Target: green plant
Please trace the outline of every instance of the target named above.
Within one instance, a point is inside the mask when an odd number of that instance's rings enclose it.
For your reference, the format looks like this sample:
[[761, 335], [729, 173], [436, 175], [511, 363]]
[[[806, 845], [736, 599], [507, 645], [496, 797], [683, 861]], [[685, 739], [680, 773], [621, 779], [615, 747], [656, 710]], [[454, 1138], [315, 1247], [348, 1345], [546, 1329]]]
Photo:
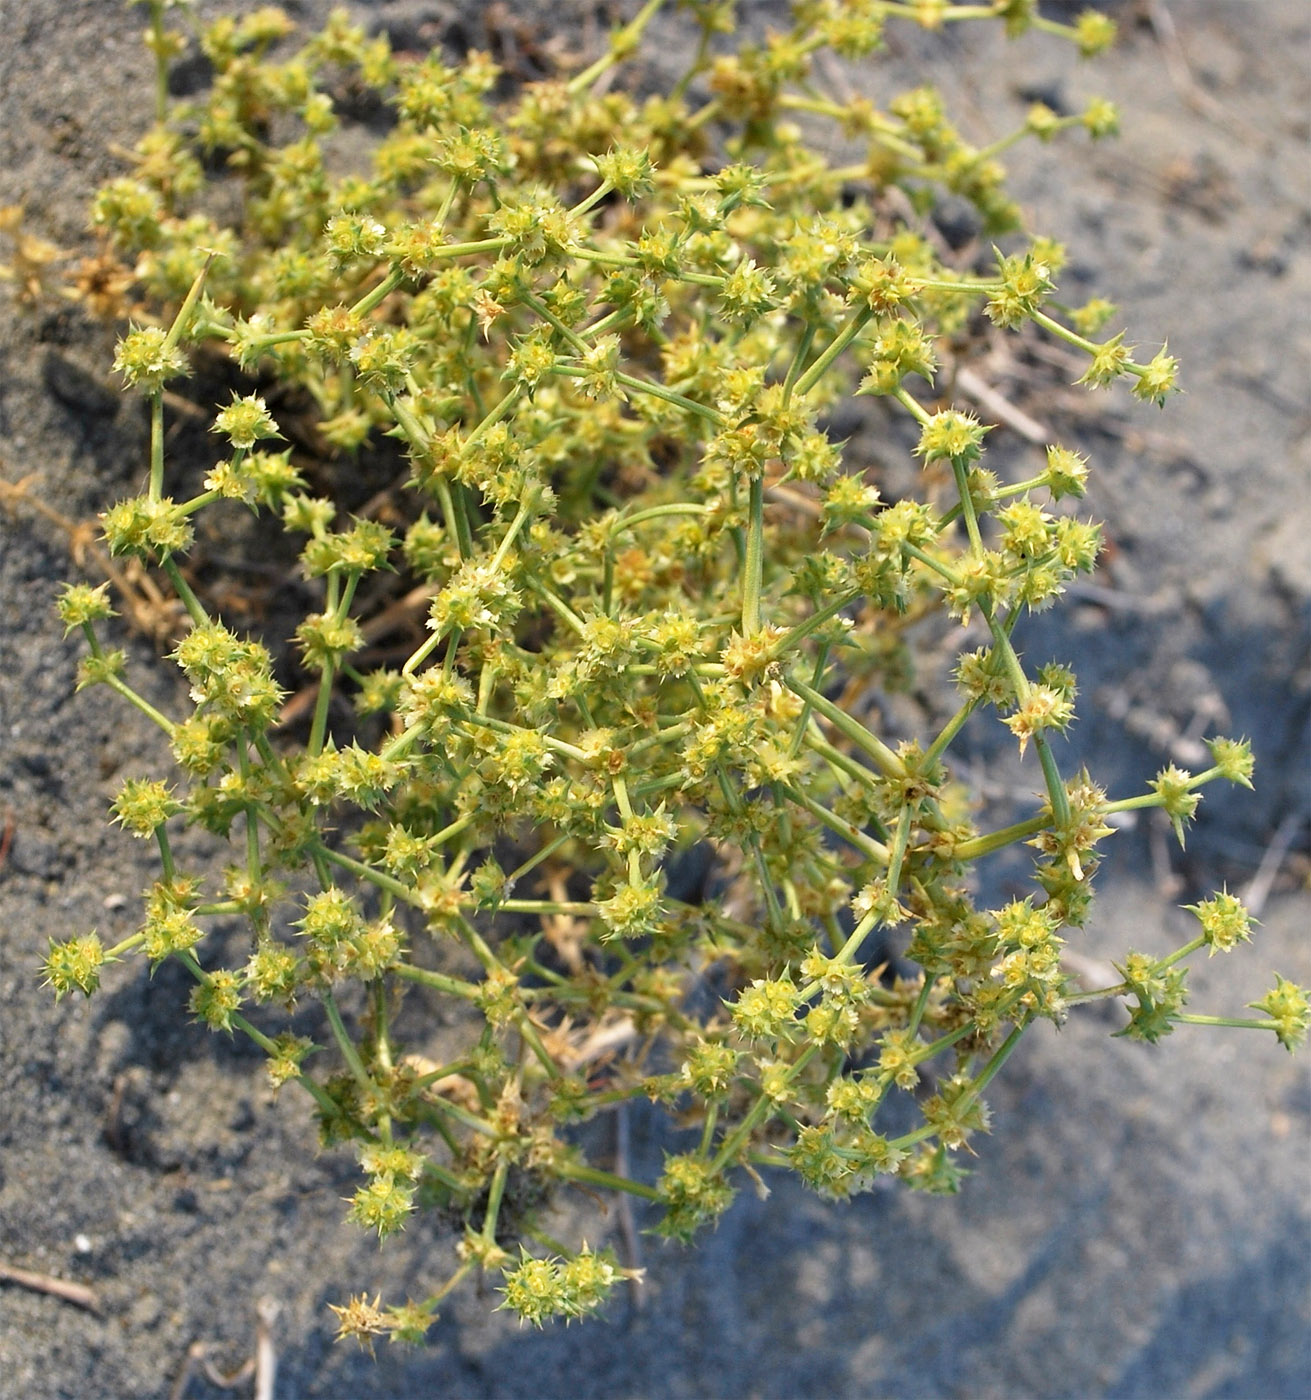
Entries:
[[[151, 448], [147, 490], [103, 515], [109, 552], [158, 566], [189, 616], [172, 654], [191, 686], [192, 713], [174, 721], [126, 682], [124, 655], [101, 642], [108, 587], [69, 586], [59, 612], [89, 645], [80, 683], [109, 685], [166, 732], [180, 781], [129, 780], [113, 807], [124, 828], [157, 844], [163, 866], [138, 933], [109, 949], [92, 933], [51, 947], [45, 975], [57, 994], [96, 989], [103, 964], [137, 951], [190, 969], [196, 1019], [259, 1043], [275, 1085], [294, 1080], [314, 1098], [325, 1143], [353, 1143], [364, 1175], [349, 1216], [385, 1237], [421, 1207], [456, 1208], [468, 1226], [449, 1277], [426, 1300], [383, 1308], [360, 1295], [337, 1309], [343, 1334], [420, 1340], [444, 1296], [475, 1268], [503, 1271], [505, 1303], [531, 1322], [590, 1313], [624, 1273], [611, 1255], [551, 1242], [537, 1220], [558, 1184], [628, 1192], [660, 1204], [659, 1232], [685, 1240], [727, 1209], [742, 1173], [787, 1166], [825, 1195], [846, 1196], [891, 1173], [928, 1192], [957, 1189], [957, 1152], [989, 1124], [984, 1093], [1029, 1026], [1087, 1000], [1123, 998], [1129, 1035], [1154, 1042], [1184, 1021], [1264, 1027], [1291, 1049], [1307, 1030], [1307, 995], [1281, 978], [1250, 1019], [1187, 1013], [1186, 957], [1246, 941], [1251, 919], [1227, 892], [1193, 906], [1200, 934], [1166, 958], [1126, 953], [1115, 987], [1073, 992], [1061, 964], [1062, 930], [1084, 923], [1109, 817], [1161, 806], [1182, 836], [1210, 779], [1251, 782], [1247, 745], [1215, 738], [1207, 772], [1165, 769], [1142, 795], [1111, 801], [1087, 773], [1062, 774], [1057, 741], [1074, 719], [1075, 673], [1058, 662], [1027, 671], [1014, 639], [1023, 619], [1096, 564], [1099, 531], [1068, 508], [1085, 494], [1084, 459], [1054, 446], [1030, 478], [1006, 483], [982, 465], [986, 428], [933, 386], [969, 354], [978, 319], [1058, 337], [1089, 356], [1083, 382], [1164, 403], [1177, 369], [1165, 349], [1139, 361], [1120, 335], [1095, 340], [1114, 309], [1058, 301], [1062, 248], [1025, 230], [993, 147], [971, 148], [927, 88], [875, 105], [820, 97], [807, 75], [821, 45], [856, 59], [877, 51], [884, 22], [997, 18], [1103, 48], [1112, 30], [1096, 11], [1069, 28], [1041, 19], [1034, 4], [797, 0], [791, 30], [730, 49], [731, 3], [685, 4], [703, 38], [690, 71], [669, 95], [639, 101], [598, 81], [637, 46], [660, 1], [649, 0], [589, 69], [492, 104], [492, 62], [400, 59], [341, 15], [288, 58], [289, 20], [269, 8], [200, 31], [214, 83], [196, 102], [170, 103], [165, 68], [180, 46], [151, 0], [151, 43], [160, 65], [156, 125], [94, 204], [108, 267], [130, 264], [138, 299], [115, 366], [150, 406]], [[242, 507], [282, 520], [318, 606], [296, 626], [297, 658], [228, 628], [187, 562], [198, 518], [235, 530]], [[983, 831], [945, 760], [972, 715], [993, 713], [1041, 773], [1041, 805], [1027, 821]], [[570, 1125], [643, 1096], [677, 1111], [700, 1135], [653, 1183], [625, 1179], [586, 1162]], [[193, 493], [165, 455], [165, 385], [217, 362], [240, 382], [212, 424], [225, 452]], [[950, 627], [963, 627], [951, 718], [896, 746], [881, 739], [871, 700], [905, 686]], [[825, 426], [851, 386], [886, 406], [880, 428], [921, 470], [892, 500]], [[971, 201], [985, 234], [1007, 242], [990, 267], [957, 266], [925, 236], [923, 218], [944, 190]], [[400, 1003], [439, 997], [462, 1010], [460, 1048], [440, 1066], [405, 1052]], [[970, 872], [991, 853], [1029, 842], [1035, 893], [994, 910], [975, 906]], [[176, 867], [168, 829], [179, 820], [239, 842], [221, 891]], [[396, 108], [364, 171], [342, 175], [338, 110], [349, 101]], [[349, 517], [350, 472], [388, 436], [405, 456], [404, 485]], [[1111, 134], [1117, 115], [1101, 102], [1068, 119], [1036, 106], [1018, 135]], [[680, 856], [712, 851], [718, 890], [669, 889]], [[250, 935], [235, 966], [206, 946], [206, 927], [241, 917]], [[835, 123], [860, 157], [838, 166], [805, 133]], [[296, 1000], [322, 1004], [321, 1044], [289, 1028]], [[915, 1105], [918, 1126], [892, 1134], [878, 1114], [892, 1094]], [[281, 724], [287, 687], [308, 677], [308, 725]], [[386, 637], [405, 641], [393, 667], [361, 656]]]

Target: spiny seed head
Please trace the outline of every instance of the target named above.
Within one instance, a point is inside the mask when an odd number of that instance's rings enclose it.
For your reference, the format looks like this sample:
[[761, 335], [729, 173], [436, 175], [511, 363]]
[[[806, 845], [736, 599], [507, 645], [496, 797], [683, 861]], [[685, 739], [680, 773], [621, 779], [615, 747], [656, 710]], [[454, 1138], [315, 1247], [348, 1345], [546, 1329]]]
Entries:
[[1278, 1042], [1291, 1052], [1300, 1047], [1306, 1038], [1311, 1016], [1307, 990], [1276, 973], [1275, 987], [1262, 998], [1247, 1005], [1252, 1009], [1260, 1011], [1272, 1019]]
[[1088, 9], [1079, 14], [1075, 23], [1075, 37], [1080, 53], [1085, 57], [1093, 57], [1103, 52], [1115, 42], [1117, 31], [1116, 24], [1110, 17], [1098, 10]]
[[605, 154], [594, 158], [598, 174], [626, 200], [636, 201], [651, 193], [654, 187], [654, 167], [648, 151], [640, 148], [615, 148]]
[[914, 451], [923, 458], [925, 465], [938, 460], [966, 463], [977, 461], [983, 451], [983, 438], [989, 430], [971, 414], [952, 409], [935, 413], [922, 425], [920, 441]]
[[1207, 900], [1185, 907], [1198, 918], [1210, 954], [1232, 951], [1239, 943], [1250, 941], [1253, 919], [1240, 899], [1224, 890]]
[[140, 837], [149, 837], [173, 815], [181, 810], [181, 804], [174, 799], [168, 786], [164, 782], [142, 779], [129, 779], [122, 785], [112, 807], [115, 818], [125, 829]]
[[869, 259], [859, 265], [852, 279], [852, 289], [872, 311], [880, 315], [890, 314], [908, 305], [921, 289], [919, 281], [893, 256]]
[[1120, 332], [1110, 340], [1102, 343], [1094, 349], [1089, 367], [1076, 382], [1087, 385], [1090, 389], [1106, 387], [1128, 371], [1132, 352], [1124, 343], [1124, 333]]
[[1216, 738], [1206, 742], [1220, 776], [1233, 783], [1251, 788], [1254, 768], [1254, 760], [1249, 741], [1224, 738]]
[[76, 628], [117, 615], [107, 599], [109, 583], [105, 583], [94, 587], [84, 585], [64, 584], [56, 605], [59, 617], [65, 624], [65, 636]]
[[1177, 359], [1169, 355], [1164, 345], [1159, 353], [1139, 372], [1132, 392], [1139, 399], [1162, 406], [1169, 395], [1178, 391], [1177, 378], [1179, 366]]
[[1087, 461], [1080, 454], [1056, 444], [1047, 447], [1047, 459], [1044, 482], [1054, 501], [1068, 496], [1079, 498], [1084, 495], [1088, 474]]
[[50, 940], [49, 950], [43, 964], [44, 984], [53, 988], [57, 1001], [73, 989], [81, 990], [88, 998], [100, 985], [100, 970], [106, 959], [106, 952], [97, 933], [93, 932], [61, 942]]
[[233, 447], [244, 450], [251, 448], [260, 439], [280, 436], [275, 422], [263, 398], [255, 395], [235, 397], [231, 403], [217, 414], [211, 430], [226, 435]]
[[1104, 98], [1093, 98], [1089, 102], [1080, 118], [1081, 123], [1093, 139], [1097, 140], [1118, 135], [1120, 127], [1120, 113], [1115, 104]]
[[169, 341], [167, 334], [161, 327], [142, 327], [135, 327], [118, 342], [113, 365], [114, 369], [123, 376], [129, 386], [140, 388], [151, 394], [158, 393], [168, 380], [182, 376], [189, 371], [185, 355], [178, 345]]

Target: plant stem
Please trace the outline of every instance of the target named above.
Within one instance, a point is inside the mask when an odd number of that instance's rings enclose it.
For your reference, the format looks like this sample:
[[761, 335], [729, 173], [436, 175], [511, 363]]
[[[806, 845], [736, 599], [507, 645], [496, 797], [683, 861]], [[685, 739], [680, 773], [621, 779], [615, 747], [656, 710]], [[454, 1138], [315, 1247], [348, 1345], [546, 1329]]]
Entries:
[[904, 765], [895, 752], [869, 732], [864, 726], [840, 709], [812, 687], [794, 677], [783, 677], [783, 683], [802, 699], [808, 701], [813, 709], [830, 721], [841, 733], [870, 757], [885, 776], [899, 779], [907, 776]]
[[872, 310], [866, 306], [859, 309], [806, 372], [798, 378], [795, 384], [795, 393], [802, 397], [814, 387], [841, 353], [847, 348], [873, 316]]
[[658, 1202], [662, 1200], [661, 1193], [656, 1189], [643, 1183], [600, 1169], [566, 1160], [555, 1165], [554, 1170], [562, 1179], [585, 1185], [621, 1191], [649, 1200]]
[[743, 573], [742, 606], [742, 634], [746, 639], [761, 631], [761, 595], [763, 572], [763, 479], [757, 476], [749, 481], [748, 515], [745, 565]]

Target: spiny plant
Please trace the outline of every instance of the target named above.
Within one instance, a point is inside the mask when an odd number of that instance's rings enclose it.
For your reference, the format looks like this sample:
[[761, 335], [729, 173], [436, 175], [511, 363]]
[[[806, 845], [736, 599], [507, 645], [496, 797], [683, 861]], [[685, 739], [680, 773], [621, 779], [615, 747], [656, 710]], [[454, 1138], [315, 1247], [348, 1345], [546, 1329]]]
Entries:
[[[1072, 508], [1086, 492], [1085, 458], [1058, 444], [1021, 480], [983, 466], [987, 428], [950, 393], [984, 326], [1056, 339], [1087, 357], [1081, 383], [1161, 405], [1176, 387], [1173, 356], [1136, 356], [1103, 300], [1073, 308], [1055, 290], [1065, 250], [1026, 229], [998, 157], [1019, 137], [1110, 136], [1119, 118], [1104, 100], [1068, 117], [1036, 104], [1019, 132], [981, 148], [967, 142], [928, 86], [876, 103], [826, 96], [815, 75], [821, 49], [861, 64], [881, 50], [885, 24], [991, 19], [1102, 51], [1114, 27], [1096, 10], [1067, 26], [1040, 16], [1035, 0], [795, 0], [789, 27], [734, 47], [730, 0], [680, 4], [699, 39], [689, 69], [668, 91], [642, 99], [609, 83], [662, 6], [649, 0], [582, 72], [520, 84], [502, 100], [490, 57], [396, 54], [340, 11], [299, 49], [279, 9], [221, 17], [196, 32], [213, 80], [199, 97], [170, 99], [167, 67], [185, 48], [164, 0], [147, 0], [158, 78], [155, 123], [93, 204], [104, 245], [83, 287], [132, 310], [114, 367], [150, 410], [146, 488], [102, 515], [108, 550], [155, 567], [187, 613], [171, 656], [190, 683], [190, 709], [167, 716], [137, 692], [107, 634], [109, 586], [68, 585], [58, 612], [88, 646], [78, 685], [107, 685], [164, 731], [179, 779], [130, 778], [112, 806], [123, 828], [159, 847], [141, 929], [110, 948], [93, 932], [51, 946], [44, 973], [56, 994], [95, 991], [105, 965], [133, 954], [189, 970], [195, 1018], [261, 1046], [274, 1084], [296, 1083], [313, 1099], [324, 1145], [351, 1144], [363, 1172], [349, 1218], [385, 1238], [422, 1208], [460, 1213], [466, 1229], [429, 1297], [385, 1306], [361, 1293], [336, 1308], [342, 1335], [420, 1341], [448, 1293], [476, 1269], [500, 1272], [505, 1306], [533, 1323], [591, 1313], [626, 1273], [612, 1252], [554, 1242], [539, 1225], [560, 1185], [629, 1193], [653, 1204], [657, 1233], [686, 1241], [727, 1210], [743, 1178], [776, 1167], [839, 1199], [890, 1175], [926, 1192], [957, 1190], [960, 1152], [990, 1123], [984, 1093], [1031, 1025], [1110, 998], [1128, 1010], [1123, 1035], [1154, 1042], [1185, 1022], [1260, 1027], [1292, 1050], [1307, 1031], [1307, 994], [1281, 977], [1248, 1017], [1188, 1013], [1187, 959], [1247, 941], [1252, 919], [1227, 891], [1193, 905], [1197, 935], [1164, 958], [1127, 951], [1114, 986], [1078, 991], [1062, 963], [1063, 938], [1087, 919], [1102, 845], [1118, 813], [1161, 807], [1181, 839], [1212, 779], [1250, 785], [1249, 745], [1215, 737], [1205, 772], [1166, 768], [1137, 795], [1111, 799], [1087, 772], [1063, 773], [1060, 740], [1076, 716], [1073, 668], [1023, 662], [1022, 621], [1096, 566], [1100, 529]], [[226, 626], [190, 559], [200, 518], [231, 534], [244, 510], [281, 522], [313, 603], [288, 648]], [[990, 829], [947, 761], [965, 726], [992, 715], [1035, 769], [1042, 793], [1024, 820]], [[657, 1180], [630, 1179], [586, 1160], [575, 1124], [645, 1098], [679, 1124]], [[238, 388], [211, 421], [223, 453], [194, 491], [164, 450], [168, 386], [219, 362]], [[891, 743], [879, 708], [955, 630], [950, 717]], [[835, 411], [865, 395], [888, 454], [919, 463], [902, 488], [834, 435]], [[975, 903], [977, 863], [1028, 843], [1033, 892], [992, 909]], [[236, 858], [215, 889], [176, 864], [172, 832], [185, 825], [235, 839]], [[946, 192], [971, 204], [991, 254], [955, 256], [928, 218]], [[458, 1009], [459, 1045], [440, 1065], [424, 1057], [432, 1004]], [[342, 506], [361, 467], [382, 462], [397, 479], [354, 516]], [[362, 157], [344, 112], [391, 114]], [[310, 701], [300, 722], [284, 706], [297, 686]]]

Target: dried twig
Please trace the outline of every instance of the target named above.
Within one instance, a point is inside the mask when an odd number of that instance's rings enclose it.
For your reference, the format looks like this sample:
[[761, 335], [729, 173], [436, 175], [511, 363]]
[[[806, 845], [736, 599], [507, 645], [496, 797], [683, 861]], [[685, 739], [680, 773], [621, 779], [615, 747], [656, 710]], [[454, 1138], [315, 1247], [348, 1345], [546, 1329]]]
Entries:
[[169, 1392], [169, 1400], [182, 1400], [192, 1377], [199, 1370], [212, 1385], [222, 1389], [233, 1389], [254, 1376], [253, 1400], [274, 1400], [277, 1364], [277, 1355], [272, 1335], [272, 1326], [281, 1308], [277, 1300], [266, 1296], [256, 1302], [256, 1331], [254, 1355], [249, 1357], [231, 1372], [222, 1372], [209, 1359], [208, 1354], [213, 1344], [200, 1339], [192, 1343]]
[[223, 1389], [234, 1389], [252, 1375], [255, 1369], [255, 1362], [253, 1358], [249, 1358], [231, 1372], [223, 1372], [207, 1359], [202, 1350], [199, 1360], [202, 1371], [211, 1384]]
[[35, 477], [30, 474], [15, 482], [0, 478], [0, 505], [13, 512], [19, 505], [28, 507], [68, 535], [70, 557], [76, 566], [90, 572], [88, 561], [101, 577], [107, 578], [114, 584], [129, 623], [157, 644], [171, 640], [183, 609], [181, 603], [167, 597], [136, 560], [131, 560], [121, 568], [96, 541], [96, 526], [91, 522], [75, 522], [52, 507], [30, 488]]
[[1276, 830], [1251, 881], [1243, 893], [1242, 900], [1253, 917], [1259, 917], [1268, 899], [1283, 862], [1291, 847], [1296, 836], [1306, 819], [1302, 812], [1292, 811], [1287, 814]]
[[567, 1072], [573, 1074], [585, 1066], [613, 1056], [616, 1052], [639, 1038], [639, 1033], [631, 1017], [623, 1016], [618, 1019], [598, 1026], [582, 1044], [572, 1049], [563, 1063]]
[[1260, 147], [1266, 144], [1265, 134], [1237, 116], [1202, 88], [1194, 78], [1182, 46], [1173, 17], [1163, 0], [1146, 0], [1145, 8], [1148, 20], [1160, 47], [1167, 74], [1183, 101], [1195, 111], [1241, 137], [1246, 144]]
[[277, 1300], [267, 1296], [259, 1299], [256, 1305], [257, 1324], [256, 1330], [255, 1379], [253, 1400], [274, 1400], [277, 1365], [277, 1356], [272, 1329], [280, 1310]]
[[182, 1400], [191, 1379], [198, 1369], [215, 1386], [221, 1389], [233, 1389], [251, 1375], [255, 1369], [254, 1359], [248, 1359], [232, 1373], [220, 1372], [208, 1359], [207, 1354], [211, 1344], [198, 1340], [189, 1347], [182, 1367], [174, 1381], [169, 1393], [169, 1400]]
[[[640, 1236], [635, 1225], [631, 1198], [627, 1192], [619, 1192], [616, 1210], [624, 1259], [624, 1267], [633, 1271], [628, 1278], [631, 1302], [635, 1311], [640, 1311], [645, 1305], [644, 1277]], [[628, 1106], [620, 1102], [615, 1112], [615, 1145], [614, 1168], [615, 1174], [626, 1178], [630, 1173], [629, 1153], [630, 1141]]]
[[1053, 432], [1012, 403], [996, 389], [988, 384], [971, 368], [961, 368], [956, 372], [955, 381], [962, 393], [980, 406], [1000, 424], [1011, 429], [1028, 441], [1044, 447], [1056, 440]]
[[100, 1314], [100, 1306], [96, 1295], [90, 1287], [56, 1278], [50, 1275], [16, 1267], [0, 1261], [0, 1281], [58, 1298], [75, 1306], [96, 1314]]
[[425, 583], [414, 588], [401, 597], [391, 602], [377, 614], [361, 623], [361, 630], [365, 640], [372, 642], [400, 627], [413, 622], [424, 613], [438, 590], [434, 585]]

